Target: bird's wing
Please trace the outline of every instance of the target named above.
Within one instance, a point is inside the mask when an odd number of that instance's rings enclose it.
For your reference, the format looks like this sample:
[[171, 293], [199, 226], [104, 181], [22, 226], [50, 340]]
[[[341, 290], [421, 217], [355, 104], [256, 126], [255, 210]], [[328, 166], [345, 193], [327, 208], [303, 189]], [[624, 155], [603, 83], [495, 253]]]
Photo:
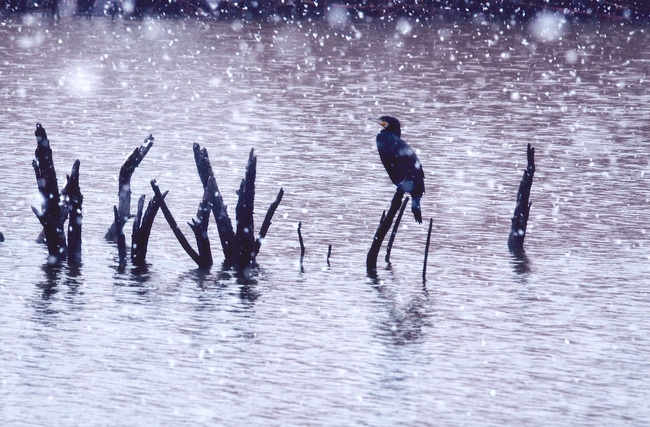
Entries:
[[412, 196], [419, 197], [424, 193], [424, 172], [421, 164], [415, 152], [405, 141], [393, 134], [387, 133], [380, 133], [377, 137], [377, 144], [380, 157], [383, 164], [392, 182], [397, 186], [406, 179], [413, 181], [413, 189], [411, 192]]

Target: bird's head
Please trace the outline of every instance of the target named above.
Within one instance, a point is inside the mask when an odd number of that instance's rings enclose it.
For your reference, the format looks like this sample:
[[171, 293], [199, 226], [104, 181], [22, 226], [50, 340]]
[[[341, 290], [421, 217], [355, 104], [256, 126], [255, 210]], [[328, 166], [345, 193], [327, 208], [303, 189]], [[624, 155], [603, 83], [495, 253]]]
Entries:
[[399, 138], [401, 135], [401, 128], [399, 120], [393, 117], [389, 116], [383, 116], [378, 119], [370, 119], [376, 122], [384, 128], [384, 131], [397, 135]]

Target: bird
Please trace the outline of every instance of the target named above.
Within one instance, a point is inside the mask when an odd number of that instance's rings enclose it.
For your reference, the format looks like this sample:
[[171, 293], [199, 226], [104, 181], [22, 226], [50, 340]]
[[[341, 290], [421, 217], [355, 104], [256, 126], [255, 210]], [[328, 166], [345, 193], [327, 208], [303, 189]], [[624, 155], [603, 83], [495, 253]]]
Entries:
[[422, 223], [422, 217], [420, 203], [422, 197], [425, 191], [424, 180], [424, 172], [421, 164], [415, 152], [405, 141], [401, 139], [401, 126], [399, 120], [390, 116], [383, 116], [378, 119], [369, 119], [380, 124], [383, 128], [376, 137], [376, 143], [380, 158], [391, 180], [395, 185], [406, 193], [410, 193], [412, 198], [411, 207], [416, 222]]

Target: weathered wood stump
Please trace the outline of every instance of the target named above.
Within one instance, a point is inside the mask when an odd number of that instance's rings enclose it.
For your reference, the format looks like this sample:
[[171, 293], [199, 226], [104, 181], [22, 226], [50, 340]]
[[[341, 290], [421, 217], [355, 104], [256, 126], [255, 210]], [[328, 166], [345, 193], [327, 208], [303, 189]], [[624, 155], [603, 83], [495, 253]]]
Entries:
[[396, 215], [402, 204], [402, 199], [404, 195], [404, 191], [398, 188], [393, 197], [388, 213], [384, 211], [367, 256], [366, 264], [368, 275], [372, 276], [376, 276], [378, 254], [383, 241], [391, 226]]
[[212, 210], [217, 226], [225, 259], [230, 260], [234, 259], [235, 255], [235, 236], [230, 218], [227, 212], [227, 207], [224, 203], [212, 170], [207, 151], [205, 148], [201, 148], [198, 143], [193, 143], [193, 149], [198, 173], [205, 190], [207, 189], [212, 196]]
[[79, 173], [80, 161], [76, 160], [73, 166], [71, 173], [67, 178], [67, 184], [62, 193], [69, 209], [68, 222], [68, 263], [71, 265], [77, 265], [81, 264], [81, 257], [82, 241], [81, 234], [82, 230], [83, 214], [82, 210], [83, 198], [80, 190], [79, 181]]
[[534, 149], [529, 143], [527, 146], [527, 167], [523, 174], [518, 192], [515, 210], [511, 222], [511, 229], [508, 240], [508, 249], [515, 255], [524, 253], [524, 240], [526, 233], [527, 223], [529, 216], [530, 208], [532, 204], [529, 200], [535, 169], [534, 158]]
[[[146, 195], [142, 195], [139, 200], [138, 205], [138, 210], [134, 222], [132, 235], [131, 254], [131, 260], [133, 265], [141, 267], [146, 265], [146, 256], [148, 244], [154, 219], [160, 207], [161, 199], [156, 195], [150, 200], [146, 210], [143, 215], [144, 204]], [[162, 196], [162, 200], [167, 195], [167, 191]]]
[[[79, 173], [80, 161], [76, 160], [73, 166], [71, 174], [67, 177], [67, 184], [60, 194], [50, 144], [45, 130], [40, 123], [37, 123], [35, 133], [37, 144], [35, 159], [32, 163], [35, 172], [38, 188], [42, 197], [41, 210], [31, 207], [42, 225], [51, 263], [57, 263], [67, 260], [70, 265], [79, 265], [81, 261], [82, 206], [83, 200], [79, 185]], [[68, 237], [69, 247], [66, 241], [64, 223], [70, 218], [68, 225]]]
[[167, 221], [182, 247], [200, 268], [208, 268], [213, 264], [207, 230], [209, 222], [209, 211], [213, 212], [219, 233], [224, 254], [224, 267], [243, 272], [254, 266], [262, 243], [271, 224], [272, 218], [284, 194], [282, 188], [268, 210], [257, 239], [254, 236], [254, 224], [253, 220], [256, 170], [257, 159], [254, 155], [254, 150], [250, 151], [245, 177], [242, 181], [238, 192], [239, 198], [236, 210], [237, 226], [235, 231], [220, 193], [209, 160], [207, 150], [201, 148], [198, 144], [194, 144], [193, 149], [198, 172], [204, 187], [203, 199], [199, 206], [196, 219], [189, 224], [195, 235], [197, 242], [198, 252], [194, 250], [178, 226], [165, 202], [155, 181], [152, 181], [152, 187], [159, 200], [160, 207]]
[[[123, 227], [129, 219], [133, 217], [130, 211], [131, 195], [131, 179], [134, 172], [151, 148], [154, 142], [153, 136], [149, 135], [144, 141], [142, 145], [134, 150], [121, 167], [119, 175], [119, 184], [118, 193], [119, 203], [117, 208], [121, 226]], [[119, 232], [116, 228], [117, 221], [113, 221], [104, 238], [109, 241], [116, 241]]]
[[255, 246], [253, 212], [254, 208], [255, 184], [257, 159], [254, 155], [254, 150], [251, 149], [244, 179], [241, 182], [240, 187], [237, 193], [239, 197], [235, 212], [236, 212], [236, 231], [235, 238], [237, 255], [236, 253], [235, 265], [238, 270], [242, 270], [251, 264], [255, 258]]

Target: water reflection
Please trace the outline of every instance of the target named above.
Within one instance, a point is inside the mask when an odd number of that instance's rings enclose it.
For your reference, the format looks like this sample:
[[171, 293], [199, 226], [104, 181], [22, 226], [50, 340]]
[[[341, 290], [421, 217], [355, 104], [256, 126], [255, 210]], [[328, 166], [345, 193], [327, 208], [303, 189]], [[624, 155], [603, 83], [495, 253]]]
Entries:
[[[258, 283], [257, 279], [261, 273], [260, 268], [251, 268], [243, 272], [239, 272], [222, 266], [222, 268], [217, 270], [216, 274], [210, 270], [200, 269], [191, 270], [187, 275], [190, 280], [197, 285], [199, 289], [205, 293], [211, 290], [220, 291], [227, 288], [229, 283], [236, 284], [239, 288], [239, 299], [248, 307], [252, 307], [257, 299], [262, 295], [257, 287]], [[218, 297], [216, 294], [212, 297]]]
[[405, 301], [401, 295], [381, 280], [372, 280], [372, 287], [376, 290], [383, 308], [388, 316], [388, 318], [380, 323], [381, 330], [379, 335], [384, 339], [397, 346], [402, 346], [421, 342], [423, 338], [423, 328], [432, 327], [431, 314], [433, 309], [433, 305], [427, 289], [423, 287], [420, 293], [416, 295], [407, 297]]
[[112, 267], [115, 272], [113, 277], [114, 279], [114, 286], [117, 288], [125, 288], [134, 290], [137, 295], [142, 296], [148, 296], [156, 287], [151, 284], [154, 274], [149, 270], [149, 265], [129, 267], [125, 264], [120, 264], [116, 258], [116, 264]]
[[45, 276], [45, 281], [38, 283], [37, 287], [41, 289], [41, 299], [44, 301], [49, 301], [52, 296], [56, 295], [59, 291], [58, 289], [60, 277], [64, 268], [61, 264], [55, 264], [45, 263], [41, 269]]
[[240, 297], [245, 306], [252, 308], [254, 304], [262, 294], [257, 288], [257, 281], [253, 279], [243, 278], [238, 278], [237, 282], [240, 286]]
[[65, 312], [69, 313], [82, 307], [84, 301], [78, 297], [85, 295], [82, 290], [84, 281], [81, 266], [75, 266], [71, 267], [63, 264], [51, 264], [47, 263], [42, 265], [41, 269], [45, 277], [43, 281], [37, 283], [36, 286], [40, 291], [39, 297], [33, 300], [36, 311], [36, 318], [44, 324], [48, 324], [52, 321], [51, 317], [61, 313], [63, 309], [55, 308], [61, 303], [66, 303]]
[[510, 256], [511, 256], [510, 261], [514, 272], [519, 275], [527, 275], [531, 271], [529, 258], [526, 253], [511, 253]]

